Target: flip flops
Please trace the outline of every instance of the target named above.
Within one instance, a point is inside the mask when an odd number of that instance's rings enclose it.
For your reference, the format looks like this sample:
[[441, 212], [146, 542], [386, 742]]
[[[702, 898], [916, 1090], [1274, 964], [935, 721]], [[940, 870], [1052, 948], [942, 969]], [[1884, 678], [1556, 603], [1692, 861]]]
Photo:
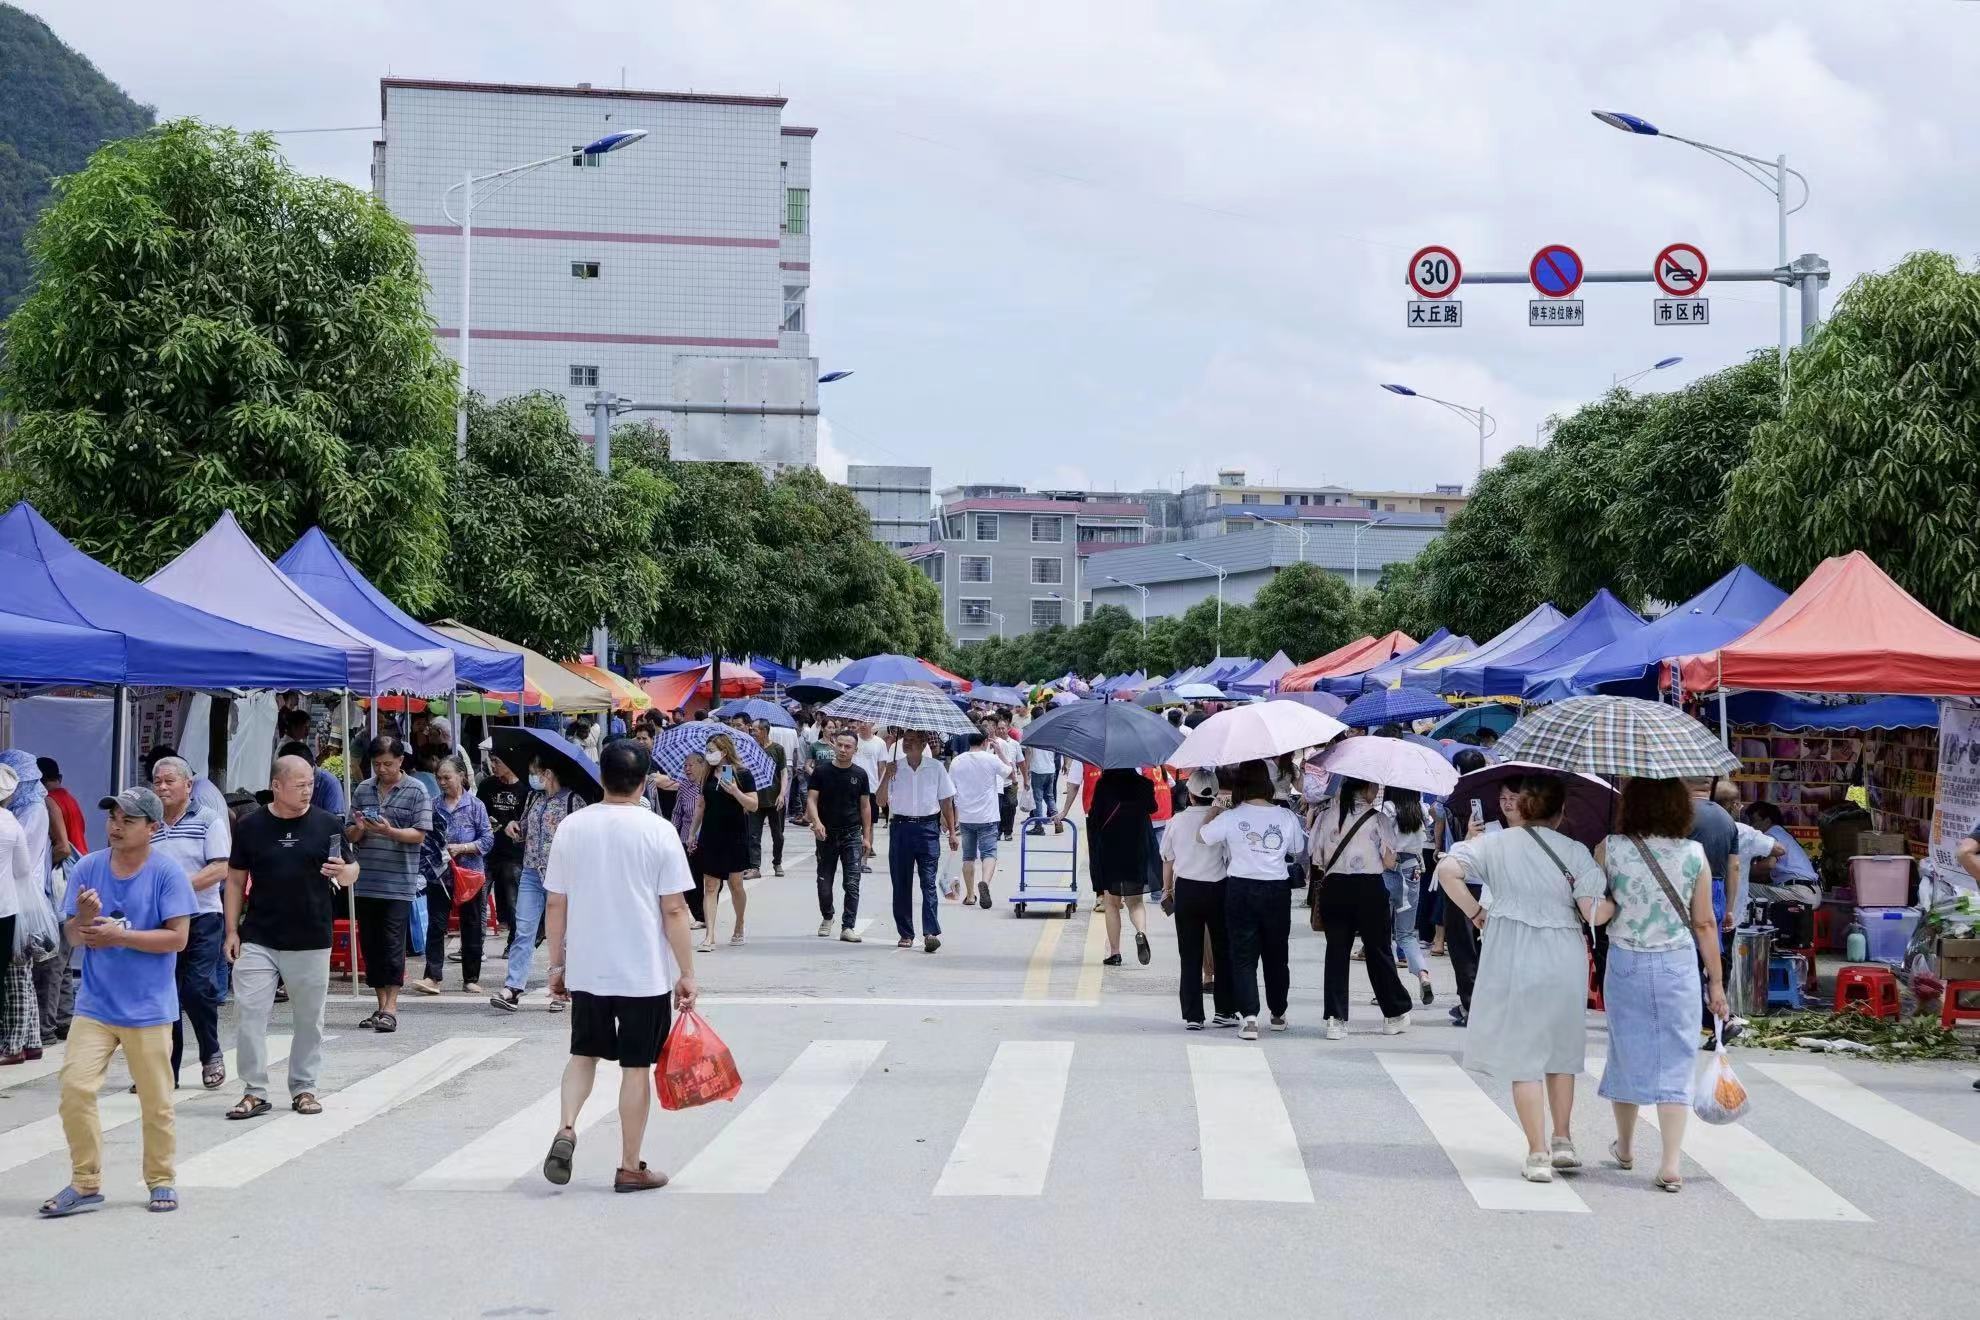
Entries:
[[149, 1212], [160, 1213], [176, 1211], [180, 1206], [175, 1188], [167, 1186], [151, 1188], [146, 1208]]
[[83, 1193], [71, 1184], [43, 1203], [39, 1209], [40, 1216], [48, 1218], [59, 1218], [94, 1211], [104, 1204], [105, 1199], [99, 1192]]

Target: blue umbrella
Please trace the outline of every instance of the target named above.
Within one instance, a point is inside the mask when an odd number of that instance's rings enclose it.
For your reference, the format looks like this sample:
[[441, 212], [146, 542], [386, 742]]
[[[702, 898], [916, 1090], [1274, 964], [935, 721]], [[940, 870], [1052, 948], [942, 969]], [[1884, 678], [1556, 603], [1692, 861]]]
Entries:
[[1430, 735], [1437, 738], [1447, 738], [1463, 741], [1474, 739], [1481, 730], [1488, 729], [1501, 736], [1513, 726], [1518, 716], [1517, 708], [1499, 702], [1487, 702], [1459, 709], [1431, 728]]
[[712, 713], [712, 718], [722, 720], [741, 717], [753, 721], [762, 720], [775, 727], [796, 728], [795, 720], [780, 706], [775, 703], [758, 698], [744, 698], [729, 702]]
[[932, 684], [952, 690], [954, 683], [939, 676], [923, 662], [915, 657], [897, 654], [879, 654], [851, 662], [835, 675], [837, 681], [851, 687], [874, 683], [916, 682]]
[[1463, 749], [1461, 745], [1442, 742], [1430, 737], [1413, 733], [1403, 733], [1402, 740], [1424, 746], [1436, 751], [1448, 761], [1454, 763], [1456, 754]]
[[768, 755], [752, 738], [724, 725], [708, 720], [701, 720], [675, 726], [662, 731], [655, 744], [652, 760], [656, 767], [675, 777], [685, 774], [687, 757], [704, 752], [711, 738], [718, 734], [729, 737], [742, 763], [751, 773], [759, 785], [768, 787], [775, 766]]
[[514, 772], [525, 774], [533, 761], [543, 764], [555, 772], [560, 783], [592, 803], [598, 801], [603, 795], [602, 781], [597, 764], [576, 744], [556, 733], [542, 728], [522, 726], [496, 726], [491, 733], [495, 754]]
[[829, 678], [809, 677], [801, 679], [786, 686], [786, 693], [800, 701], [811, 704], [822, 704], [850, 690], [847, 684]]
[[1348, 705], [1338, 718], [1351, 727], [1375, 727], [1391, 723], [1407, 723], [1420, 719], [1441, 717], [1450, 713], [1449, 703], [1433, 694], [1407, 688], [1384, 688], [1363, 694]]
[[1166, 719], [1132, 703], [1088, 700], [1056, 708], [1032, 723], [1025, 732], [1023, 746], [1058, 752], [1100, 769], [1128, 769], [1163, 764], [1183, 741], [1183, 731], [1172, 726]]
[[1014, 688], [1003, 686], [987, 686], [979, 685], [971, 689], [967, 694], [969, 700], [994, 705], [1012, 707], [1029, 704], [1024, 696]]

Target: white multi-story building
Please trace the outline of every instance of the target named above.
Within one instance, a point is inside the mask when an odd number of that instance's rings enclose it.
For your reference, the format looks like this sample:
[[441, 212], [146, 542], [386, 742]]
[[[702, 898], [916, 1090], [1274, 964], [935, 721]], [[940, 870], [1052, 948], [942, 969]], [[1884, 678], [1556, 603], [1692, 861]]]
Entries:
[[[387, 78], [381, 80], [382, 137], [374, 144], [373, 191], [415, 233], [442, 342], [459, 353], [462, 298], [461, 181], [568, 150], [569, 160], [476, 187], [471, 227], [469, 386], [490, 399], [548, 389], [568, 399], [575, 425], [590, 434], [590, 403], [598, 390], [644, 403], [695, 405], [689, 411], [647, 413], [673, 434], [676, 456], [816, 464], [816, 366], [809, 340], [811, 129], [782, 123], [785, 98]], [[614, 153], [586, 157], [580, 149], [608, 133], [645, 129], [644, 140]]]

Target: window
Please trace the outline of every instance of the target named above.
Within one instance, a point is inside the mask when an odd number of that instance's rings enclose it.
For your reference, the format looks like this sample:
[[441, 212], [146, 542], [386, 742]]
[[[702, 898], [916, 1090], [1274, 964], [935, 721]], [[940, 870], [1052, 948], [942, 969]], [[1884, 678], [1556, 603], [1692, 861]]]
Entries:
[[571, 147], [572, 156], [571, 163], [575, 167], [601, 167], [603, 153], [589, 154], [585, 152], [583, 143]]
[[1434, 512], [1439, 515], [1444, 515], [1447, 511], [1446, 505], [1436, 505], [1434, 508]]
[[981, 541], [999, 541], [999, 515], [978, 513], [974, 520], [974, 539]]
[[574, 387], [593, 388], [599, 385], [599, 368], [595, 365], [578, 365], [574, 364], [569, 367], [569, 386]]
[[1031, 540], [1035, 543], [1059, 543], [1063, 541], [1063, 518], [1056, 516], [1034, 516], [1031, 520]]
[[1306, 494], [1302, 494], [1298, 496], [1298, 504], [1302, 506], [1308, 506], [1310, 501], [1310, 496]]
[[948, 540], [962, 540], [964, 533], [964, 525], [961, 515], [950, 515], [943, 520], [943, 539]]
[[1055, 586], [1063, 584], [1063, 559], [1056, 557], [1033, 557], [1030, 562], [1031, 566], [1031, 575], [1030, 580], [1033, 585], [1050, 585]]
[[786, 213], [783, 231], [791, 235], [803, 235], [808, 233], [809, 189], [785, 188]]
[[919, 566], [924, 576], [935, 582], [940, 583], [943, 579], [943, 555], [929, 555], [919, 561]]
[[1240, 497], [1240, 503], [1247, 506], [1258, 505], [1260, 502], [1260, 496], [1252, 494], [1245, 494]]
[[1047, 598], [1043, 599], [1034, 598], [1031, 602], [1031, 627], [1035, 630], [1059, 626], [1063, 622], [1062, 601]]
[[981, 645], [987, 639], [973, 638], [963, 638], [957, 639], [957, 645], [962, 649], [968, 649]]
[[966, 625], [982, 625], [991, 622], [989, 615], [989, 606], [990, 602], [988, 598], [959, 598], [960, 622]]
[[582, 280], [594, 280], [600, 278], [600, 263], [593, 261], [574, 261], [569, 264], [571, 277]]
[[1095, 602], [1090, 598], [1081, 603], [1081, 616], [1083, 621], [1090, 621], [1092, 617], [1095, 606]]
[[992, 579], [992, 561], [989, 555], [962, 555], [959, 560], [959, 581], [966, 583], [990, 583]]
[[805, 332], [805, 303], [807, 290], [806, 286], [796, 286], [784, 285], [783, 290], [783, 317], [781, 325], [781, 332], [796, 334]]

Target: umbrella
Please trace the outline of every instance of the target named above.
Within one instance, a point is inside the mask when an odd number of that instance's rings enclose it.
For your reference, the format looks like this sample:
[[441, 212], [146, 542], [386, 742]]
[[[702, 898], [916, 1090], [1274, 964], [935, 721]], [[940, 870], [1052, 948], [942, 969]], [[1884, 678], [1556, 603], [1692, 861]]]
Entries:
[[932, 686], [922, 682], [906, 683], [876, 682], [861, 685], [821, 707], [824, 715], [868, 721], [874, 724], [943, 735], [966, 735], [977, 730], [952, 703]]
[[1174, 688], [1162, 687], [1154, 687], [1148, 689], [1135, 699], [1134, 704], [1146, 709], [1160, 709], [1171, 706], [1187, 704], [1187, 700], [1179, 695]]
[[1475, 739], [1479, 732], [1487, 729], [1502, 736], [1518, 719], [1517, 707], [1497, 702], [1486, 702], [1465, 707], [1449, 714], [1430, 730], [1430, 736], [1464, 741]]
[[806, 703], [819, 703], [826, 702], [850, 690], [847, 684], [828, 678], [808, 677], [788, 685], [785, 690], [788, 695]]
[[1303, 705], [1289, 702], [1265, 702], [1218, 712], [1190, 731], [1168, 763], [1182, 768], [1211, 767], [1267, 759], [1327, 744], [1346, 729], [1337, 719]]
[[1604, 695], [1567, 699], [1526, 716], [1502, 737], [1495, 750], [1502, 759], [1523, 761], [1554, 769], [1650, 778], [1702, 777], [1732, 773], [1740, 761], [1701, 724], [1675, 707], [1643, 699]]
[[1054, 709], [1031, 724], [1023, 740], [1025, 747], [1059, 752], [1081, 762], [1104, 769], [1130, 769], [1166, 763], [1183, 740], [1182, 733], [1162, 717], [1131, 703], [1107, 701], [1079, 701]]
[[1225, 695], [1221, 689], [1209, 683], [1185, 683], [1173, 689], [1178, 698], [1189, 701], [1200, 700], [1223, 700]]
[[1559, 831], [1592, 849], [1611, 833], [1618, 790], [1599, 777], [1583, 773], [1568, 773], [1525, 762], [1503, 762], [1460, 776], [1446, 803], [1459, 836], [1464, 832], [1474, 798], [1482, 804], [1483, 819], [1503, 823], [1504, 817], [1499, 805], [1499, 786], [1507, 779], [1527, 774], [1546, 773], [1561, 779], [1567, 792]]
[[534, 760], [554, 771], [560, 783], [576, 792], [588, 802], [596, 802], [603, 796], [602, 782], [597, 765], [581, 748], [561, 735], [544, 729], [522, 726], [498, 726], [491, 731], [495, 754], [514, 771], [523, 772]]
[[967, 695], [969, 700], [998, 706], [1013, 707], [1029, 704], [1025, 696], [1013, 688], [1001, 686], [979, 686], [971, 688]]
[[1347, 705], [1346, 699], [1334, 694], [1321, 691], [1300, 691], [1273, 694], [1268, 700], [1301, 704], [1332, 717], [1339, 717]]
[[[939, 682], [941, 677], [928, 665], [915, 657], [897, 654], [879, 654], [850, 662], [835, 675], [836, 680], [851, 687], [874, 683]], [[954, 687], [956, 683], [948, 682], [943, 686]]]
[[1082, 700], [1080, 696], [1067, 692], [1056, 694], [1050, 698], [1050, 705], [1054, 708], [1059, 708], [1064, 706], [1078, 703]]
[[712, 719], [723, 720], [740, 717], [753, 721], [762, 720], [775, 727], [796, 729], [796, 723], [789, 713], [775, 703], [758, 698], [744, 698], [727, 703], [712, 713]]
[[1450, 704], [1434, 694], [1406, 688], [1382, 688], [1360, 695], [1338, 717], [1349, 727], [1374, 727], [1391, 723], [1408, 723], [1420, 719], [1435, 718], [1450, 714]]
[[1435, 795], [1447, 795], [1459, 779], [1455, 767], [1435, 750], [1395, 738], [1364, 736], [1345, 740], [1329, 750], [1321, 762], [1326, 771], [1389, 787], [1402, 788]]
[[651, 762], [658, 768], [677, 778], [685, 773], [688, 756], [704, 753], [712, 736], [719, 734], [729, 736], [741, 762], [759, 784], [768, 787], [776, 769], [768, 754], [752, 738], [729, 727], [710, 720], [698, 720], [663, 730], [655, 743]]
[[1454, 761], [1455, 756], [1460, 749], [1460, 745], [1442, 741], [1414, 733], [1405, 733], [1401, 735], [1403, 740], [1436, 751], [1448, 761]]

